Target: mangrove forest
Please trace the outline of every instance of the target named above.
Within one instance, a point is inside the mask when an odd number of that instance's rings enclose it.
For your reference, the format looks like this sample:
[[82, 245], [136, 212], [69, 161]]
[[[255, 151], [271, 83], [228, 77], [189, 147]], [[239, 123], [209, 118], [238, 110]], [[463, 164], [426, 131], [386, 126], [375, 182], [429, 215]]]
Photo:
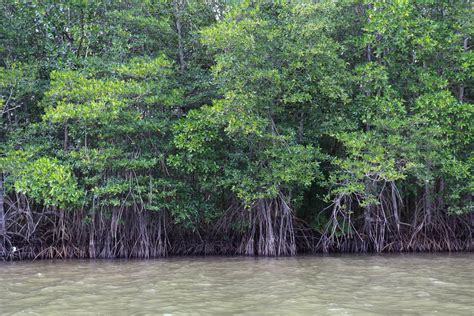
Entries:
[[150, 258], [174, 255], [292, 256], [297, 254], [348, 252], [356, 253], [466, 251], [474, 250], [474, 152], [474, 14], [471, 0], [386, 1], [382, 0], [258, 1], [240, 0], [0, 0], [0, 260], [67, 258]]

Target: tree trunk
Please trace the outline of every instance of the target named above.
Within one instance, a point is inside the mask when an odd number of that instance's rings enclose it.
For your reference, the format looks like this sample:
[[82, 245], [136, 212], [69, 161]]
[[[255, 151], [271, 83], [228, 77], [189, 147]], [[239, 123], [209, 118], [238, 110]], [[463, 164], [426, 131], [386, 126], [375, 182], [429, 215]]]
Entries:
[[185, 68], [184, 46], [183, 41], [182, 29], [181, 12], [183, 8], [184, 2], [184, 0], [175, 0], [174, 2], [175, 18], [175, 24], [178, 37], [178, 54], [180, 69], [181, 72], [184, 72]]
[[[464, 101], [465, 89], [465, 87], [462, 83], [459, 88], [459, 101], [462, 102]], [[464, 52], [467, 52], [468, 50], [468, 37], [465, 37], [463, 42], [463, 46]]]
[[425, 183], [424, 192], [424, 202], [425, 220], [425, 224], [427, 223], [431, 223], [432, 217], [433, 206], [432, 191], [431, 185], [429, 182]]
[[68, 143], [68, 127], [67, 122], [64, 127], [64, 132], [63, 149], [65, 151], [67, 151]]
[[396, 224], [397, 232], [401, 231], [400, 230], [400, 217], [398, 203], [398, 197], [396, 191], [397, 190], [395, 185], [392, 181], [391, 186], [391, 197], [393, 212], [394, 217]]
[[299, 121], [298, 132], [298, 141], [301, 145], [303, 143], [304, 137], [304, 114], [303, 109], [300, 113]]
[[0, 173], [0, 257], [6, 255], [6, 227], [5, 218], [4, 203], [4, 199], [3, 178], [3, 173]]

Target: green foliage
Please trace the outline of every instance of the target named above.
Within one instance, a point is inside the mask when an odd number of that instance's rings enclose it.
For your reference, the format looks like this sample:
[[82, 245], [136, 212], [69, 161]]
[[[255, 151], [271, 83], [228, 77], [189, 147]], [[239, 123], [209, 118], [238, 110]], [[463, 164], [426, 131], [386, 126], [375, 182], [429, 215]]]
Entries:
[[[207, 231], [233, 203], [250, 206], [261, 200], [284, 196], [295, 212], [321, 233], [332, 219], [324, 209], [342, 197], [358, 197], [352, 202], [339, 206], [358, 221], [370, 207], [394, 198], [383, 195], [388, 185], [396, 186], [403, 201], [403, 217], [415, 216], [417, 209], [430, 207], [445, 214], [465, 214], [473, 211], [473, 95], [472, 6], [466, 1], [301, 1], [75, 1], [3, 1], [0, 5], [0, 139], [0, 166], [9, 192], [20, 192], [40, 204], [66, 209], [81, 208], [86, 211], [124, 209], [131, 212], [167, 212], [176, 224], [195, 232]], [[353, 234], [353, 227], [344, 222], [336, 230], [337, 237]], [[83, 221], [90, 223], [90, 213]]]
[[19, 193], [23, 193], [32, 198], [36, 201], [45, 205], [62, 208], [74, 206], [80, 201], [83, 195], [83, 191], [78, 188], [76, 179], [75, 179], [69, 166], [62, 164], [55, 158], [41, 157], [37, 159], [31, 159], [26, 152], [19, 151], [15, 151], [0, 159], [0, 169], [9, 176], [7, 178], [12, 189]]

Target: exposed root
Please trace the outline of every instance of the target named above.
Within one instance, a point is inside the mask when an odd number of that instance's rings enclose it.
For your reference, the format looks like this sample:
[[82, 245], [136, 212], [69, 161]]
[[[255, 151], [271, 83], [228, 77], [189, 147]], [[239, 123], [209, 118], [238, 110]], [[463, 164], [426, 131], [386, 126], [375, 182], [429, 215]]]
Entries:
[[255, 255], [266, 256], [288, 256], [295, 255], [297, 251], [294, 225], [295, 221], [294, 213], [287, 203], [284, 197], [280, 195], [276, 198], [270, 199], [260, 199], [247, 208], [237, 203], [233, 205], [229, 208], [224, 216], [218, 223], [216, 227], [216, 234], [222, 236], [228, 236], [233, 243], [238, 245], [235, 254], [241, 254], [251, 256]]
[[357, 194], [347, 195], [340, 194], [336, 196], [332, 205], [324, 212], [329, 212], [330, 218], [320, 239], [315, 247], [316, 251], [327, 252], [415, 252], [438, 251], [472, 251], [474, 248], [472, 236], [472, 232], [474, 225], [473, 214], [457, 215], [450, 215], [442, 210], [442, 205], [437, 205], [433, 202], [426, 203], [427, 197], [423, 196], [424, 203], [416, 208], [414, 214], [403, 208], [401, 197], [394, 183], [385, 183], [377, 193], [377, 203], [370, 204], [363, 208], [360, 207], [365, 197]]
[[364, 208], [360, 207], [363, 196], [338, 194], [331, 207], [323, 211], [328, 220], [320, 236], [305, 223], [298, 219], [282, 195], [275, 198], [258, 200], [247, 209], [235, 201], [214, 225], [191, 231], [171, 222], [167, 211], [151, 211], [141, 208], [139, 203], [110, 209], [94, 207], [90, 212], [83, 209], [67, 211], [35, 205], [25, 197], [20, 195], [7, 196], [4, 202], [3, 220], [5, 229], [0, 230], [0, 260], [71, 258], [151, 258], [172, 255], [236, 255], [259, 256], [290, 256], [304, 252], [386, 252], [453, 251], [474, 251], [472, 234], [474, 223], [474, 214], [448, 215], [438, 203], [420, 203], [413, 213], [406, 209], [394, 184], [386, 184], [377, 194], [379, 203], [371, 204]]

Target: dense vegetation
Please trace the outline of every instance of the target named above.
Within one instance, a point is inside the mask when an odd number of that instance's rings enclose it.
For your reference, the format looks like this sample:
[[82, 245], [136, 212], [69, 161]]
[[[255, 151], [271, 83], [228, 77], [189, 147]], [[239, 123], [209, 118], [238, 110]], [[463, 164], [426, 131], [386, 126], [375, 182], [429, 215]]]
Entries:
[[473, 18], [471, 1], [432, 0], [422, 1], [343, 0], [337, 1], [174, 1], [2, 0], [0, 7], [0, 258], [138, 257], [145, 258], [175, 254], [293, 255], [304, 252], [367, 252], [473, 250], [473, 138]]

